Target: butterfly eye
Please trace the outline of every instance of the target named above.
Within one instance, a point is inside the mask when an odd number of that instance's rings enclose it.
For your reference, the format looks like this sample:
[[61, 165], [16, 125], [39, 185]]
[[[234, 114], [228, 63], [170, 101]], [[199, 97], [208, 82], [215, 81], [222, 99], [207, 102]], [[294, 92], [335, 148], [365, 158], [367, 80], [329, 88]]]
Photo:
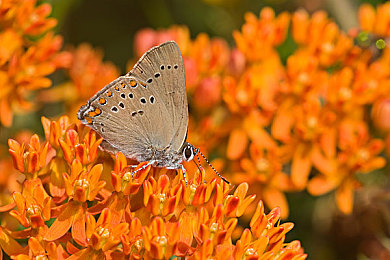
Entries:
[[183, 150], [183, 160], [187, 161], [191, 161], [194, 157], [195, 153], [194, 155], [193, 147], [191, 146], [186, 146]]

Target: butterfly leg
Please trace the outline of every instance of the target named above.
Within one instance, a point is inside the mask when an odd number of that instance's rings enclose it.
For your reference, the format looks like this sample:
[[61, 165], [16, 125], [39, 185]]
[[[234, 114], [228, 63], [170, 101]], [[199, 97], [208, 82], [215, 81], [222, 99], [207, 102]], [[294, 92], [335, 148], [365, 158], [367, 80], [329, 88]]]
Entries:
[[186, 170], [182, 164], [181, 168], [183, 172], [183, 177], [185, 181], [186, 185], [188, 185], [187, 179], [186, 176]]
[[[149, 166], [154, 164], [156, 162], [154, 161], [149, 161], [148, 163], [136, 170], [132, 172], [132, 177], [134, 177], [134, 174], [141, 170], [145, 169], [146, 168]], [[134, 168], [133, 166], [132, 168]]]

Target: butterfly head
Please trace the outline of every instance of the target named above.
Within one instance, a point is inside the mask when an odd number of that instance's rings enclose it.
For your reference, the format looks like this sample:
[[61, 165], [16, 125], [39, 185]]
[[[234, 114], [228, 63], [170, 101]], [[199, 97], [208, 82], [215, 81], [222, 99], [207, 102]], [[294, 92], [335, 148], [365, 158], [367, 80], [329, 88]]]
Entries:
[[183, 160], [188, 162], [189, 161], [193, 160], [194, 156], [197, 154], [198, 150], [197, 148], [196, 148], [191, 144], [187, 142], [183, 147], [182, 150], [182, 156]]

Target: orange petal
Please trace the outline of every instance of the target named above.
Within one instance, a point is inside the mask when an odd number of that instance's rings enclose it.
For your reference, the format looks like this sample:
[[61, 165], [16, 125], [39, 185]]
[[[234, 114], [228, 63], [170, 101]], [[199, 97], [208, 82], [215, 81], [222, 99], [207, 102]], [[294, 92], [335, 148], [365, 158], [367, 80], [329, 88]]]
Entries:
[[322, 195], [329, 192], [334, 189], [338, 186], [338, 183], [336, 182], [332, 182], [331, 179], [324, 177], [326, 176], [317, 175], [310, 180], [307, 187], [308, 192], [312, 195], [317, 196]]
[[72, 225], [74, 221], [75, 215], [78, 214], [79, 210], [80, 210], [81, 204], [71, 201], [70, 201], [67, 206], [64, 210], [53, 223], [48, 230], [44, 237], [44, 239], [48, 241], [52, 241], [56, 240], [64, 235], [69, 230]]
[[303, 144], [299, 144], [294, 154], [291, 169], [291, 174], [292, 182], [300, 189], [304, 189], [308, 180], [308, 177], [311, 170], [312, 165], [311, 158], [311, 149], [307, 146]]
[[2, 249], [7, 255], [12, 256], [10, 255], [15, 255], [23, 253], [23, 251], [26, 251], [19, 243], [3, 231], [3, 230], [0, 226], [0, 245]]
[[96, 159], [97, 155], [98, 148], [101, 143], [102, 143], [103, 139], [104, 138], [101, 138], [98, 140], [90, 147], [88, 157], [89, 162], [93, 162]]
[[352, 211], [353, 207], [354, 193], [353, 184], [352, 180], [345, 180], [340, 186], [337, 190], [335, 196], [336, 194], [336, 202], [339, 209], [345, 214], [350, 214]]
[[324, 132], [320, 139], [320, 144], [321, 148], [325, 154], [328, 158], [332, 158], [335, 156], [336, 152], [336, 130], [334, 129], [328, 129], [328, 130]]
[[245, 151], [246, 147], [247, 147], [248, 139], [245, 131], [241, 129], [234, 129], [231, 133], [229, 137], [229, 139], [227, 147], [227, 156], [229, 159], [234, 160], [240, 158]]
[[13, 118], [13, 114], [9, 103], [7, 99], [2, 99], [4, 100], [0, 100], [0, 123], [6, 127], [10, 127], [12, 124]]
[[72, 226], [72, 238], [80, 245], [85, 246], [87, 245], [86, 232], [86, 212], [85, 203], [84, 205], [79, 207], [77, 212], [75, 213], [74, 220]]
[[24, 172], [25, 169], [23, 157], [23, 152], [24, 148], [16, 141], [12, 139], [9, 139], [8, 142], [9, 148], [10, 146], [9, 152], [12, 158], [13, 162], [15, 168], [21, 172]]
[[42, 116], [41, 119], [42, 127], [43, 125], [46, 140], [50, 139], [49, 138], [50, 131], [50, 127], [51, 121], [47, 118]]
[[273, 208], [278, 207], [281, 209], [281, 216], [282, 218], [286, 218], [289, 214], [289, 209], [287, 200], [284, 193], [279, 190], [272, 188], [269, 187], [264, 190], [263, 194], [264, 200], [269, 208]]
[[126, 166], [127, 168], [127, 162], [126, 157], [122, 154], [124, 153], [118, 152], [115, 157], [115, 160], [114, 171], [117, 173], [121, 172]]
[[284, 109], [280, 109], [278, 113], [277, 113], [273, 122], [271, 130], [272, 136], [279, 140], [286, 142], [290, 140], [291, 138], [291, 129], [293, 125], [294, 121], [294, 118], [292, 114], [288, 112]]
[[70, 165], [72, 162], [74, 157], [71, 148], [66, 142], [61, 139], [59, 139], [59, 143], [63, 153], [64, 158]]
[[376, 14], [375, 13], [375, 9], [369, 4], [363, 4], [359, 9], [358, 16], [360, 24], [361, 29], [364, 31], [372, 32], [374, 28]]

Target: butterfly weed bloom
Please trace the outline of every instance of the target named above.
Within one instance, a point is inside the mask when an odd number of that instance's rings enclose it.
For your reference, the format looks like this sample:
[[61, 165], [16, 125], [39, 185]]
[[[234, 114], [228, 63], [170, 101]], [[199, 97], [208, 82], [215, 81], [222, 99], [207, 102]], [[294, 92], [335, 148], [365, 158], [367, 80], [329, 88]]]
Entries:
[[[40, 257], [77, 259], [81, 257], [98, 257], [144, 259], [166, 259], [176, 255], [193, 259], [207, 259], [211, 257], [259, 257], [271, 255], [292, 255], [300, 259], [305, 259], [306, 255], [298, 242], [284, 243], [285, 234], [293, 227], [291, 223], [279, 224], [280, 211], [277, 207], [266, 216], [262, 203], [258, 205], [249, 229], [244, 231], [236, 244], [233, 239], [233, 233], [237, 227], [238, 219], [244, 215], [249, 205], [254, 203], [255, 195], [247, 195], [248, 187], [247, 183], [242, 183], [233, 191], [229, 185], [218, 178], [205, 182], [205, 171], [188, 171], [188, 183], [184, 182], [182, 170], [177, 174], [172, 170], [149, 167], [142, 168], [146, 163], [140, 163], [135, 170], [121, 152], [113, 156], [95, 149], [100, 140], [93, 131], [80, 125], [71, 124], [68, 117], [62, 117], [56, 122], [42, 117], [47, 142], [43, 142], [34, 134], [28, 144], [9, 140], [10, 152], [14, 158], [14, 167], [27, 176], [22, 184], [22, 190], [13, 194], [14, 204], [9, 206], [9, 214], [17, 220], [23, 228], [18, 232], [15, 227], [4, 225], [0, 231], [0, 245], [6, 254], [12, 257]], [[57, 177], [61, 179], [63, 186], [60, 186]]]
[[[251, 190], [270, 207], [279, 205], [284, 218], [288, 213], [288, 203], [283, 193], [307, 189], [313, 196], [335, 191], [337, 205], [343, 213], [352, 213], [354, 191], [363, 184], [358, 180], [361, 173], [375, 172], [387, 165], [383, 157], [384, 138], [374, 138], [377, 134], [367, 119], [371, 115], [376, 126], [386, 134], [386, 102], [389, 91], [388, 46], [376, 57], [373, 51], [358, 45], [350, 33], [345, 33], [321, 10], [310, 15], [302, 9], [291, 14], [283, 13], [277, 15], [269, 8], [264, 8], [258, 17], [249, 13], [245, 17], [245, 23], [240, 30], [233, 33], [236, 47], [231, 48], [219, 39], [211, 39], [202, 34], [193, 39], [181, 40], [186, 49], [183, 53], [186, 69], [190, 70], [188, 91], [191, 98], [190, 141], [199, 145], [205, 153], [213, 153], [225, 158], [221, 164], [231, 175], [234, 182], [248, 182]], [[384, 4], [376, 8], [366, 5], [362, 6], [359, 14], [362, 30], [383, 37], [387, 36], [386, 11], [390, 5]], [[279, 54], [278, 47], [292, 40], [296, 46], [286, 57]], [[164, 31], [165, 40], [169, 32], [172, 40], [176, 37], [173, 29]], [[161, 32], [148, 30], [146, 34], [153, 38]], [[357, 143], [356, 135], [362, 138]]]
[[51, 6], [46, 3], [38, 5], [35, 0], [21, 1], [3, 1], [0, 8], [0, 22], [1, 26], [0, 37], [0, 47], [1, 51], [0, 60], [0, 80], [1, 84], [0, 107], [0, 121], [3, 126], [12, 126], [13, 111], [17, 108], [22, 111], [27, 111], [31, 109], [34, 104], [28, 101], [28, 95], [33, 91], [51, 86], [51, 81], [47, 76], [53, 73], [57, 68], [66, 67], [69, 61], [69, 55], [65, 52], [59, 52], [62, 45], [62, 38], [53, 34], [50, 30], [57, 24], [56, 19], [47, 17], [51, 12]]
[[[95, 93], [107, 84], [119, 76], [118, 68], [109, 62], [103, 62], [103, 53], [101, 50], [92, 48], [89, 44], [83, 43], [76, 47], [69, 48], [68, 52], [70, 56], [69, 66], [65, 70], [69, 77], [69, 80], [50, 89], [41, 92], [39, 96], [40, 100], [47, 103], [65, 102], [67, 115], [76, 115], [78, 110], [83, 103]], [[76, 116], [70, 117], [72, 122], [76, 121]]]

